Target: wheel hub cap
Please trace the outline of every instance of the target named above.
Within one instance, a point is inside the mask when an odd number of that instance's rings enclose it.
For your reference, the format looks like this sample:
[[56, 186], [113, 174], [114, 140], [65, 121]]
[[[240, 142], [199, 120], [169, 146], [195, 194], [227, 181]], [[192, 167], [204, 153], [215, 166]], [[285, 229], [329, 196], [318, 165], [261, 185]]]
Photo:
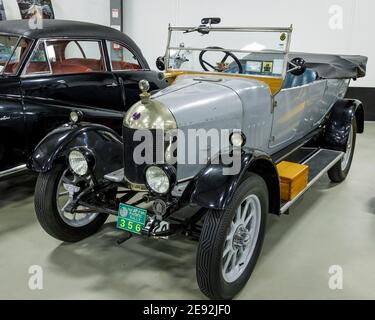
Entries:
[[244, 226], [240, 226], [237, 230], [233, 238], [233, 247], [234, 249], [238, 249], [246, 247], [250, 241], [251, 237], [250, 233]]
[[259, 198], [255, 195], [250, 195], [244, 199], [240, 205], [235, 211], [230, 227], [228, 229], [227, 236], [224, 245], [222, 260], [222, 274], [225, 281], [229, 283], [235, 282], [243, 273], [246, 269], [253, 255], [257, 243], [261, 222], [261, 204]]

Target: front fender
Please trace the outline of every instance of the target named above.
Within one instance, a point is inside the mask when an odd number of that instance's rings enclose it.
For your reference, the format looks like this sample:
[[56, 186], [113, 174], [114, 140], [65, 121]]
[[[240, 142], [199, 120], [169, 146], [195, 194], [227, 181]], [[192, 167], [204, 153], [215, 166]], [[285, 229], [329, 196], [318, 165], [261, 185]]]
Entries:
[[327, 148], [340, 151], [346, 151], [347, 143], [351, 126], [352, 121], [355, 117], [357, 125], [357, 133], [364, 133], [364, 110], [362, 104], [359, 100], [349, 99], [341, 99], [336, 102], [331, 111], [327, 122], [325, 128], [323, 145]]
[[102, 178], [106, 174], [121, 169], [123, 161], [122, 159], [123, 153], [123, 146], [121, 137], [114, 131], [106, 126], [88, 123], [82, 123], [78, 125], [66, 124], [59, 127], [51, 132], [37, 145], [27, 163], [27, 167], [33, 171], [38, 172], [46, 172], [50, 171], [55, 161], [63, 161], [71, 149], [75, 147], [84, 147], [91, 150], [95, 156], [96, 164], [94, 170], [95, 174], [98, 179]]
[[270, 157], [265, 153], [259, 150], [254, 149], [244, 148], [234, 161], [239, 161], [240, 165], [240, 173], [229, 175], [223, 175], [223, 169], [229, 166], [221, 162], [222, 153], [212, 161], [190, 182], [180, 200], [184, 203], [209, 209], [224, 210], [228, 207], [237, 189], [247, 172], [253, 172], [261, 176], [265, 181], [268, 187], [269, 195], [270, 213], [280, 214], [280, 186], [278, 173], [275, 165]]

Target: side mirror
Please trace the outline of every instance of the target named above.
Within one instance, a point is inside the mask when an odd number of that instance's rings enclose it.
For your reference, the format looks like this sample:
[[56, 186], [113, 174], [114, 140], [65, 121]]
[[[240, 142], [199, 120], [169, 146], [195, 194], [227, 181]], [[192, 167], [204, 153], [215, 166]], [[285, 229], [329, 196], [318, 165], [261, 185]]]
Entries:
[[302, 58], [297, 58], [299, 57], [292, 59], [288, 64], [288, 70], [287, 72], [297, 76], [302, 75], [306, 70], [306, 61]]
[[214, 24], [219, 24], [221, 22], [221, 18], [217, 17], [213, 17], [209, 18], [204, 18], [201, 20], [201, 24], [203, 25]]
[[165, 64], [164, 57], [161, 56], [157, 58], [156, 61], [156, 66], [158, 70], [163, 71], [165, 70]]

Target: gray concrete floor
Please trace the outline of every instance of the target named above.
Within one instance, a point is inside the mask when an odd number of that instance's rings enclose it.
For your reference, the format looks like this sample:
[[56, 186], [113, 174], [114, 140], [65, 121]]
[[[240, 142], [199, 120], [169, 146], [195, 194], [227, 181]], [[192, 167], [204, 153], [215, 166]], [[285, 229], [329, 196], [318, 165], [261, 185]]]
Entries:
[[[195, 261], [196, 243], [182, 238], [165, 241], [157, 241], [143, 238], [133, 239], [121, 246], [115, 244], [119, 232], [114, 230], [113, 220], [109, 221], [99, 234], [77, 244], [64, 244], [51, 238], [43, 232], [36, 220], [33, 205], [33, 190], [35, 179], [32, 175], [0, 183], [0, 299], [203, 299], [195, 281]], [[366, 134], [358, 136], [356, 154], [348, 180], [339, 185], [332, 185], [325, 176], [291, 209], [289, 216], [275, 217], [271, 216], [268, 221], [268, 229], [262, 254], [252, 277], [238, 299], [375, 299], [375, 166], [375, 123], [366, 123]], [[40, 265], [44, 271], [44, 290], [32, 291], [28, 286], [30, 265]], [[331, 265], [340, 265], [343, 269], [343, 290], [331, 290], [328, 285], [329, 276], [328, 270]]]

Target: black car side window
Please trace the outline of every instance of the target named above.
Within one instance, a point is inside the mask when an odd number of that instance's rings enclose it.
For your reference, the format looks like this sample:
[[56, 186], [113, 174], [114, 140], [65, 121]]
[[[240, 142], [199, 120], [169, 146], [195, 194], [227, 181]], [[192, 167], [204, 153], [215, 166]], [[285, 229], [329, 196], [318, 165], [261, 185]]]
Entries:
[[44, 42], [40, 42], [38, 46], [35, 48], [26, 68], [25, 74], [28, 75], [47, 74], [51, 73], [45, 50]]
[[107, 46], [113, 71], [136, 70], [142, 69], [142, 68], [136, 56], [128, 49], [120, 44], [116, 42], [111, 41], [107, 41]]

